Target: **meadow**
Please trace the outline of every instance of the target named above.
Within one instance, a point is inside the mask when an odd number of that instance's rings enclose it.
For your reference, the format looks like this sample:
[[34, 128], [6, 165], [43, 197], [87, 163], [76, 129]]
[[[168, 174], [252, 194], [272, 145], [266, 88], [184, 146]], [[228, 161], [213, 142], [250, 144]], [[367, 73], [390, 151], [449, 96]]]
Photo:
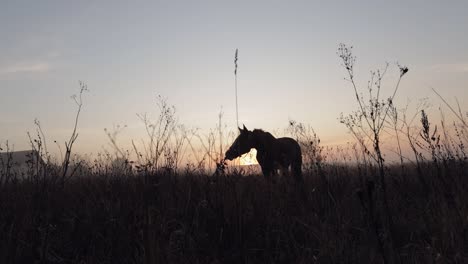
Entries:
[[[258, 175], [244, 175], [240, 172], [216, 176], [198, 173], [176, 173], [152, 172], [133, 174], [111, 169], [76, 175], [64, 183], [51, 170], [22, 181], [2, 174], [0, 205], [0, 257], [1, 263], [264, 263], [382, 263], [382, 255], [375, 229], [377, 224], [371, 220], [375, 210], [369, 202], [373, 191], [373, 182], [366, 179], [379, 172], [373, 165], [323, 165], [320, 169], [307, 171], [304, 176], [307, 195], [305, 201], [300, 195], [294, 182], [287, 178], [281, 178], [275, 185]], [[420, 163], [420, 171], [413, 165], [387, 167], [387, 190], [390, 215], [393, 223], [391, 229], [395, 251], [401, 263], [464, 263], [468, 260], [467, 203], [467, 161], [456, 160]], [[418, 179], [419, 172], [429, 186], [425, 191]]]
[[[375, 71], [365, 100], [354, 83], [354, 58], [349, 47], [342, 45], [338, 51], [351, 86], [356, 92], [357, 111], [339, 118], [356, 140], [347, 147], [329, 148], [322, 146], [318, 135], [307, 125], [291, 120], [287, 132], [300, 142], [302, 150], [304, 184], [299, 186], [291, 177], [279, 177], [276, 182], [269, 181], [257, 172], [223, 163], [223, 152], [231, 139], [223, 129], [221, 113], [218, 127], [208, 135], [200, 136], [177, 123], [174, 108], [161, 98], [157, 100], [158, 116], [153, 120], [144, 115], [138, 116], [145, 125], [147, 136], [142, 146], [132, 143], [132, 150], [126, 150], [117, 144], [118, 128], [114, 131], [106, 130], [112, 150], [90, 161], [73, 154], [73, 145], [78, 137], [80, 112], [83, 105], [82, 97], [87, 87], [82, 83], [79, 95], [74, 97], [77, 107], [74, 127], [59, 162], [54, 162], [47, 148], [47, 140], [38, 121], [35, 136], [30, 135], [32, 151], [26, 166], [19, 170], [8, 156], [8, 145], [4, 146], [0, 164], [0, 263], [398, 263], [468, 263], [468, 160], [465, 147], [468, 142], [466, 114], [447, 104], [456, 121], [448, 125], [443, 119], [434, 125], [421, 105], [412, 116], [392, 105], [400, 82], [409, 69], [399, 65], [400, 75], [392, 96], [383, 100], [379, 97], [384, 71]], [[397, 160], [387, 161], [382, 146], [384, 132], [391, 136]], [[193, 149], [194, 140], [200, 141], [201, 153], [192, 163], [182, 160], [183, 149]]]

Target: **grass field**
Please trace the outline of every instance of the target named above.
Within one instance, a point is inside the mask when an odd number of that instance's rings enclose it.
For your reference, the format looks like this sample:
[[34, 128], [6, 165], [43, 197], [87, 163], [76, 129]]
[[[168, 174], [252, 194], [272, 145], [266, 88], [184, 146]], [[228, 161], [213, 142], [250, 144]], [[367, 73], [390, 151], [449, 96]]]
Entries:
[[[368, 220], [372, 211], [367, 200], [372, 189], [372, 175], [378, 172], [376, 166], [324, 165], [318, 170], [310, 170], [304, 174], [306, 197], [302, 197], [294, 181], [284, 177], [274, 184], [257, 175], [228, 174], [219, 176], [190, 173], [120, 173], [116, 170], [77, 175], [63, 184], [51, 168], [47, 175], [30, 177], [25, 180], [6, 179], [4, 174], [0, 192], [0, 263], [108, 263], [142, 263], [150, 261], [156, 263], [381, 263], [382, 259], [373, 223]], [[468, 232], [467, 228], [468, 206], [468, 171], [466, 162], [454, 160], [449, 162], [421, 163], [421, 173], [430, 187], [425, 191], [418, 180], [416, 167], [411, 165], [387, 167], [387, 190], [395, 249], [402, 263], [466, 263], [468, 259]]]
[[[432, 89], [449, 110], [450, 123], [440, 107], [441, 120], [435, 124], [430, 122], [424, 103], [418, 105], [414, 114], [409, 114], [409, 107], [398, 109], [393, 103], [401, 80], [408, 71], [407, 67], [397, 64], [400, 73], [390, 97], [382, 100], [380, 92], [383, 78], [388, 67], [372, 72], [365, 97], [354, 80], [352, 48], [340, 43], [337, 53], [347, 74], [346, 79], [354, 91], [358, 108], [349, 115], [342, 114], [339, 119], [356, 141], [345, 147], [330, 148], [323, 146], [313, 128], [290, 119], [286, 133], [301, 145], [304, 183], [287, 176], [271, 181], [245, 166], [225, 166], [225, 152], [237, 133], [226, 133], [220, 112], [218, 126], [204, 137], [178, 123], [175, 110], [162, 96], [157, 98], [158, 113], [154, 120], [147, 114], [137, 115], [147, 132], [140, 144], [131, 140], [131, 151], [120, 147], [117, 138], [123, 127], [105, 131], [112, 149], [90, 160], [80, 158], [72, 150], [79, 133], [78, 122], [83, 103], [82, 97], [88, 86], [80, 82], [80, 94], [74, 97], [77, 108], [73, 129], [64, 149], [55, 141], [61, 155], [58, 163], [52, 161], [40, 123], [36, 120], [36, 136], [29, 136], [33, 152], [21, 169], [15, 168], [8, 153], [0, 154], [0, 263], [300, 263], [468, 263], [468, 155], [465, 147], [468, 143], [468, 113], [450, 105], [437, 91]], [[389, 150], [397, 157], [393, 162], [386, 160]], [[191, 151], [193, 161], [186, 160], [187, 149]]]

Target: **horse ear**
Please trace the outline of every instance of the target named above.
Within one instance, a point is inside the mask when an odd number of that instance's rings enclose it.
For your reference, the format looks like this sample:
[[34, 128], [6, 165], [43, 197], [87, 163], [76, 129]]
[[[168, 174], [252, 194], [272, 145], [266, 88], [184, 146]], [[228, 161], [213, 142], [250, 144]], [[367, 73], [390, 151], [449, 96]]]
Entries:
[[248, 130], [243, 123], [243, 129], [244, 131], [248, 131]]
[[243, 131], [239, 126], [238, 128], [240, 133], [244, 132]]

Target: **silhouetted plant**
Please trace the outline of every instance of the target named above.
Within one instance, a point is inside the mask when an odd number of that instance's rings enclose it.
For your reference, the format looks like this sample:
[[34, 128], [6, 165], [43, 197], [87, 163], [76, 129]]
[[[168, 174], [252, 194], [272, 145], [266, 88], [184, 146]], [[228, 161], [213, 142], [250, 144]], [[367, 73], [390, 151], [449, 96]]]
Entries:
[[66, 179], [68, 170], [69, 168], [72, 150], [73, 146], [75, 142], [78, 137], [78, 133], [77, 130], [79, 118], [83, 104], [83, 93], [87, 91], [88, 91], [87, 85], [83, 82], [79, 82], [80, 89], [78, 95], [73, 95], [71, 98], [73, 99], [77, 106], [77, 112], [76, 112], [74, 124], [72, 132], [69, 140], [65, 142], [65, 149], [66, 147], [64, 159], [62, 165], [62, 185], [64, 184]]
[[313, 169], [320, 164], [325, 161], [323, 152], [324, 148], [321, 144], [320, 139], [313, 128], [302, 123], [291, 119], [290, 118], [288, 127], [286, 130], [291, 136], [297, 140], [301, 147], [303, 158], [303, 166], [307, 169]]
[[174, 130], [177, 124], [177, 120], [175, 114], [175, 107], [168, 104], [166, 99], [159, 95], [156, 99], [156, 103], [159, 112], [157, 118], [153, 120], [146, 114], [137, 114], [138, 118], [143, 122], [147, 136], [147, 141], [142, 140], [144, 152], [145, 162], [150, 168], [157, 170], [160, 166], [160, 159], [163, 154], [166, 147], [170, 140]]
[[0, 187], [2, 187], [9, 183], [10, 180], [13, 176], [14, 172], [12, 171], [13, 163], [13, 159], [11, 149], [8, 141], [6, 141], [5, 146], [0, 145], [0, 153], [3, 155], [0, 155]]
[[[398, 260], [398, 255], [395, 251], [395, 246], [393, 241], [392, 226], [392, 217], [388, 203], [386, 188], [384, 159], [381, 148], [381, 133], [386, 123], [388, 114], [392, 106], [402, 78], [408, 71], [408, 68], [398, 65], [400, 71], [400, 75], [392, 95], [386, 100], [381, 101], [380, 94], [382, 86], [382, 81], [388, 69], [388, 62], [383, 69], [371, 72], [371, 78], [368, 83], [367, 88], [369, 95], [367, 101], [359, 92], [354, 79], [354, 71], [355, 57], [352, 53], [352, 48], [340, 43], [337, 53], [348, 75], [348, 80], [352, 85], [359, 108], [356, 112], [347, 116], [341, 116], [341, 121], [352, 133], [361, 145], [367, 154], [372, 157], [377, 164], [379, 170], [375, 178], [376, 188], [366, 188], [371, 192], [368, 200], [370, 207], [375, 209], [371, 216], [381, 249], [385, 263], [396, 263]], [[372, 151], [369, 150], [365, 142], [368, 140], [372, 143]]]

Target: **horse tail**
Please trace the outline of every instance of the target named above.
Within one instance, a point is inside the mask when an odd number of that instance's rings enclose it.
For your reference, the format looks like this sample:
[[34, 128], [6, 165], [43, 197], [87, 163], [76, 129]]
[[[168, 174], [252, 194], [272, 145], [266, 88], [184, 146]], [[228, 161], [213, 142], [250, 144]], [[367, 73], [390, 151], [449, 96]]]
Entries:
[[307, 201], [307, 195], [305, 183], [302, 174], [302, 161], [300, 158], [299, 160], [293, 163], [291, 167], [292, 172], [295, 178], [296, 186], [298, 193], [303, 201]]
[[297, 182], [302, 184], [303, 183], [304, 183], [302, 175], [302, 152], [300, 146], [296, 141], [295, 144], [296, 142], [295, 158], [292, 163], [291, 165], [291, 169]]
[[294, 162], [292, 165], [292, 171], [297, 182], [299, 183], [303, 183], [302, 170], [302, 161], [301, 160]]

